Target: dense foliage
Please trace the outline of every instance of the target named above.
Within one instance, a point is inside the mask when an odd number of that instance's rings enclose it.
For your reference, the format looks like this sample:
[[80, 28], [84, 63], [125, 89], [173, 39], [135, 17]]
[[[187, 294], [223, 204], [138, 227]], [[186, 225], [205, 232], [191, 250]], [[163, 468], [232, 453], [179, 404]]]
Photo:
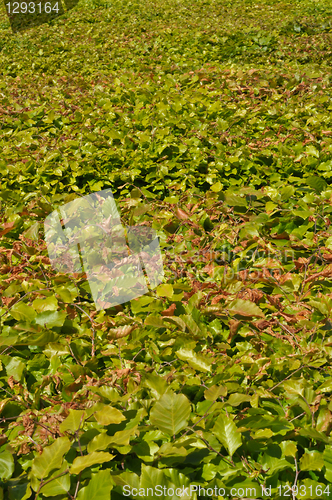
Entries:
[[[271, 489], [271, 498], [330, 498], [332, 491], [332, 383], [330, 362], [332, 357], [332, 185], [332, 76], [332, 3], [305, 0], [296, 2], [200, 0], [113, 1], [94, 0], [80, 4], [56, 21], [13, 35], [3, 11], [0, 46], [1, 179], [0, 196], [0, 426], [0, 500], [124, 499], [123, 485], [142, 489], [159, 485], [176, 488], [192, 484], [207, 488], [257, 488], [255, 498], [261, 498], [261, 485]], [[84, 275], [70, 276], [54, 272], [50, 265], [43, 235], [43, 221], [55, 208], [79, 196], [111, 187], [126, 225], [148, 224], [157, 231], [164, 258], [165, 280], [155, 291], [121, 306], [97, 313]], [[181, 498], [200, 499], [196, 492]]]

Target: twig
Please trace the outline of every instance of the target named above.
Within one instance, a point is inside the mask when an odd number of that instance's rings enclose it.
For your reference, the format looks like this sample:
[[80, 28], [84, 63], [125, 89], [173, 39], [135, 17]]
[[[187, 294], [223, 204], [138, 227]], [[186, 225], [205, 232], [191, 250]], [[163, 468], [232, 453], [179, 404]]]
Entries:
[[304, 415], [306, 415], [306, 412], [304, 412], [299, 415], [295, 417], [288, 421], [291, 422], [292, 422], [292, 421], [297, 419], [303, 416]]
[[12, 394], [7, 390], [2, 387], [0, 387], [0, 390], [2, 390], [8, 394], [14, 399], [15, 399], [25, 406], [27, 408], [29, 408], [29, 405], [20, 399], [18, 395], [14, 395]]
[[137, 356], [143, 351], [146, 349], [144, 347], [134, 356], [132, 361], [134, 361]]
[[184, 437], [191, 429], [195, 433], [194, 428], [198, 423], [209, 415], [208, 412], [216, 402], [218, 398], [215, 400], [214, 400], [206, 412], [198, 421], [183, 434], [182, 434], [181, 438]]
[[41, 194], [40, 196], [45, 200], [47, 204], [48, 204], [54, 208], [54, 205], [51, 203]]
[[208, 441], [201, 437], [199, 438], [207, 445], [210, 450], [216, 453], [223, 458], [223, 460], [229, 464], [229, 465], [234, 466], [234, 463], [233, 463], [224, 457], [221, 453], [216, 451], [208, 442]]
[[298, 341], [293, 333], [285, 326], [276, 319], [275, 321], [277, 322], [277, 323], [282, 329], [283, 330], [287, 333], [291, 335], [294, 339], [297, 345], [299, 345]]
[[80, 471], [78, 479], [75, 490], [74, 496], [72, 497], [73, 499], [74, 500], [77, 498], [78, 490], [80, 484], [81, 472], [83, 471]]
[[295, 466], [296, 470], [294, 483], [292, 489], [292, 496], [293, 500], [296, 500], [296, 496], [295, 489], [297, 485], [297, 482], [299, 474], [297, 463], [297, 461], [295, 457], [294, 456]]
[[41, 423], [37, 421], [34, 422], [34, 423], [42, 427], [48, 432], [53, 435], [56, 436], [57, 433], [49, 429], [48, 427]]
[[35, 500], [37, 500], [40, 491], [45, 485], [58, 478], [69, 473], [69, 469], [66, 469], [65, 471], [44, 482], [42, 479], [39, 487], [36, 493]]
[[281, 381], [279, 382], [270, 389], [270, 391], [272, 391], [286, 380], [290, 378], [297, 372], [303, 368], [307, 366], [308, 365], [302, 365], [288, 376]]
[[78, 364], [81, 366], [83, 366], [83, 364], [78, 360], [73, 352], [69, 342], [67, 341], [68, 346], [72, 356], [75, 360], [77, 363]]
[[0, 354], [0, 356], [4, 354], [7, 350], [12, 348], [14, 346], [9, 345], [11, 346], [7, 346], [7, 348], [3, 350]]

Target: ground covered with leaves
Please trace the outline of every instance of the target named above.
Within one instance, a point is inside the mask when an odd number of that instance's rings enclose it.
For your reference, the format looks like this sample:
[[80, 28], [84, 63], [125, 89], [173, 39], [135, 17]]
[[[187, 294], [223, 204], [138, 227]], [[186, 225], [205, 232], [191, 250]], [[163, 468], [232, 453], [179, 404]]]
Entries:
[[[188, 485], [226, 491], [208, 498], [262, 498], [262, 485], [272, 498], [332, 498], [332, 369], [332, 226], [332, 114], [332, 8], [330, 2], [223, 1], [219, 0], [134, 2], [94, 0], [81, 3], [56, 22], [13, 35], [4, 13], [0, 27], [1, 186], [0, 191], [0, 427], [0, 499], [11, 500], [114, 500], [140, 497], [139, 488], [187, 488], [182, 498], [203, 498]], [[97, 313], [84, 275], [60, 275], [51, 268], [44, 239], [44, 221], [48, 214], [67, 201], [111, 187], [126, 225], [149, 225], [158, 232], [164, 262], [165, 282], [150, 293], [121, 306]], [[156, 495], [148, 491], [143, 498], [154, 499]], [[161, 498], [180, 498], [167, 492]], [[125, 494], [124, 486], [138, 493]], [[229, 493], [235, 486], [241, 494]]]

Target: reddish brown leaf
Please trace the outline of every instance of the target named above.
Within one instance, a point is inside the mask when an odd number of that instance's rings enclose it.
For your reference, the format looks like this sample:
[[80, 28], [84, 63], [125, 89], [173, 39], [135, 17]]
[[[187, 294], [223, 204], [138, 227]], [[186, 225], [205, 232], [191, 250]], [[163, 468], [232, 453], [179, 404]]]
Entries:
[[279, 309], [281, 306], [280, 300], [279, 299], [283, 296], [281, 294], [272, 296], [268, 295], [266, 296], [271, 305]]
[[308, 263], [309, 261], [310, 260], [303, 257], [299, 257], [294, 263], [295, 263], [295, 267], [301, 271], [303, 270]]
[[281, 284], [285, 283], [287, 281], [291, 281], [292, 276], [293, 275], [289, 272], [285, 273], [284, 275], [280, 276], [280, 279], [279, 280]]
[[179, 208], [178, 207], [175, 211], [175, 215], [181, 220], [185, 220], [189, 219], [189, 215], [186, 212]]
[[116, 370], [116, 374], [118, 378], [120, 378], [124, 376], [127, 376], [129, 374], [130, 370], [130, 368], [125, 368], [127, 369], [120, 369]]
[[228, 342], [234, 337], [240, 325], [241, 321], [233, 319], [230, 319], [229, 322], [230, 333], [228, 338]]
[[307, 278], [304, 282], [306, 283], [312, 281], [316, 280], [317, 278], [324, 277], [328, 277], [332, 276], [332, 265], [329, 265], [327, 268], [322, 271], [318, 273], [315, 273]]
[[220, 300], [227, 298], [228, 295], [227, 292], [223, 292], [225, 293], [219, 294], [214, 297], [213, 298], [211, 302], [211, 305], [215, 305], [220, 302]]
[[202, 270], [210, 275], [210, 276], [213, 275], [214, 271], [214, 268], [215, 266], [213, 262], [211, 264], [211, 262], [205, 266]]
[[253, 302], [258, 303], [261, 298], [262, 298], [264, 294], [259, 290], [255, 289], [248, 289], [238, 293], [238, 298], [244, 299], [245, 300], [249, 300]]
[[332, 253], [323, 253], [323, 257], [327, 262], [332, 263]]
[[2, 236], [10, 232], [14, 226], [15, 224], [15, 222], [11, 222], [9, 223], [5, 223], [3, 226], [4, 229], [2, 230], [0, 230], [0, 236]]
[[176, 308], [176, 304], [174, 303], [173, 303], [169, 306], [169, 308], [161, 312], [162, 316], [174, 316], [174, 312]]
[[273, 325], [273, 321], [261, 320], [258, 321], [253, 324], [260, 330], [263, 330]]

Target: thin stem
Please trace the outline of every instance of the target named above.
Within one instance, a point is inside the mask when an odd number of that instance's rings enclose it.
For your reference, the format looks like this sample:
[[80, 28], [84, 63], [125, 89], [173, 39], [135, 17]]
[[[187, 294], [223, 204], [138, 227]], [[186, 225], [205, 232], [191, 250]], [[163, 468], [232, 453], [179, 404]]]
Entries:
[[184, 437], [191, 429], [195, 433], [194, 428], [198, 423], [209, 415], [208, 412], [216, 402], [218, 398], [215, 400], [214, 400], [204, 415], [191, 427], [183, 434], [182, 435], [181, 437]]
[[279, 382], [270, 389], [270, 391], [272, 391], [286, 380], [290, 378], [297, 372], [303, 368], [307, 366], [308, 365], [302, 365], [288, 376], [281, 381]]
[[12, 394], [7, 390], [2, 387], [0, 387], [0, 390], [2, 390], [11, 396], [12, 398], [17, 400], [27, 408], [29, 408], [29, 405], [20, 399], [18, 395], [14, 395]]
[[306, 412], [304, 412], [299, 415], [295, 417], [288, 421], [291, 422], [292, 422], [292, 421], [297, 419], [303, 416], [304, 415], [306, 415]]
[[210, 450], [216, 453], [223, 458], [223, 460], [229, 464], [229, 465], [234, 466], [234, 463], [225, 458], [221, 453], [216, 451], [208, 442], [208, 441], [201, 437], [199, 438], [207, 445]]
[[40, 490], [47, 484], [56, 479], [60, 477], [69, 473], [69, 469], [66, 469], [65, 471], [44, 482], [42, 479], [38, 489], [36, 493], [35, 500], [37, 500]]
[[68, 347], [73, 358], [74, 358], [78, 365], [79, 364], [81, 366], [83, 366], [83, 364], [78, 360], [73, 352], [69, 342], [67, 340]]
[[297, 482], [299, 474], [297, 463], [297, 461], [295, 457], [294, 458], [296, 471], [295, 476], [294, 483], [292, 489], [292, 496], [293, 500], [296, 500], [296, 496], [295, 489], [297, 485]]
[[79, 474], [78, 480], [76, 486], [74, 496], [72, 497], [73, 499], [74, 500], [77, 498], [78, 491], [80, 483], [81, 474], [82, 470]]

